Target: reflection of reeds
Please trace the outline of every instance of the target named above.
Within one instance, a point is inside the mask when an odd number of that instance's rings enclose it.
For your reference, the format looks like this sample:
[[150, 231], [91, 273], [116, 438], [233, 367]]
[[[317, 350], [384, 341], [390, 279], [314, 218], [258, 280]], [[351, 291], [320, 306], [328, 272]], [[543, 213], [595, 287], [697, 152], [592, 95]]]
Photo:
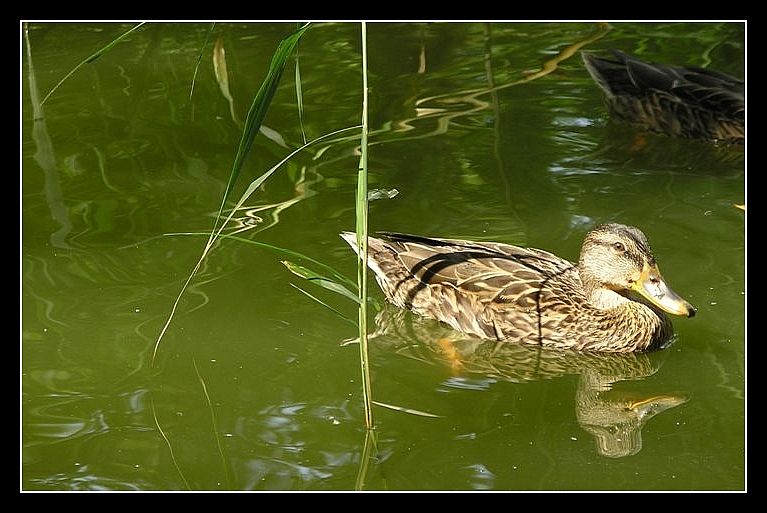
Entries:
[[174, 466], [177, 472], [181, 478], [185, 486], [189, 490], [191, 490], [190, 486], [179, 465], [177, 461], [174, 453], [173, 448], [167, 436], [161, 427], [157, 416], [156, 409], [154, 405], [154, 401], [150, 398], [150, 404], [153, 416], [154, 421], [158, 431], [165, 442], [168, 448], [171, 459]]
[[303, 115], [303, 101], [301, 77], [300, 72], [299, 49], [295, 48], [295, 86], [299, 123], [301, 130], [303, 144], [307, 144], [307, 139], [304, 126]]
[[377, 445], [375, 431], [371, 430], [367, 430], [362, 452], [360, 456], [360, 464], [355, 482], [355, 490], [360, 491], [365, 488], [370, 461], [374, 459], [377, 452]]
[[34, 159], [43, 171], [45, 179], [44, 185], [45, 195], [52, 218], [60, 225], [59, 229], [51, 235], [51, 242], [53, 246], [63, 248], [70, 248], [67, 238], [72, 229], [68, 208], [64, 202], [62, 190], [58, 174], [57, 164], [52, 141], [48, 132], [42, 105], [45, 100], [39, 102], [39, 92], [36, 79], [36, 75], [33, 65], [27, 24], [24, 23], [24, 34], [28, 64], [30, 96], [33, 107], [33, 138], [36, 148]]
[[[427, 119], [436, 118], [436, 127], [430, 132], [409, 137], [397, 136], [396, 141], [425, 138], [446, 133], [453, 119], [467, 116], [491, 107], [492, 103], [479, 99], [485, 95], [492, 95], [507, 88], [524, 84], [541, 78], [555, 71], [560, 63], [574, 56], [578, 50], [606, 35], [611, 29], [610, 24], [600, 23], [595, 31], [583, 38], [564, 47], [558, 54], [542, 63], [540, 69], [526, 74], [523, 78], [515, 81], [496, 85], [490, 80], [487, 87], [447, 93], [420, 98], [415, 101], [415, 117], [391, 121], [392, 132], [406, 132], [416, 128], [410, 123]], [[383, 144], [388, 140], [380, 139], [374, 144]], [[464, 106], [457, 110], [453, 105]]]
[[227, 487], [231, 487], [229, 463], [224, 451], [219, 434], [216, 418], [213, 408], [212, 402], [208, 393], [206, 384], [199, 371], [194, 358], [192, 360], [194, 369], [200, 383], [209, 409], [213, 431], [221, 458], [224, 469]]
[[196, 61], [190, 87], [189, 100], [191, 101], [193, 94], [197, 75], [199, 68], [204, 52], [214, 28], [215, 28], [216, 23], [212, 22], [208, 31], [206, 34], [206, 37], [201, 48]]

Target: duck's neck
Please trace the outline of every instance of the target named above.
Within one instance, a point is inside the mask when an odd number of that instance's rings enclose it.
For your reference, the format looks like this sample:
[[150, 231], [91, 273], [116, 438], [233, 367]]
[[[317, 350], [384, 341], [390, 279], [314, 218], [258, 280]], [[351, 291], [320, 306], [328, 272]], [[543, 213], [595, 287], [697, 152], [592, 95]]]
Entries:
[[590, 304], [598, 309], [605, 310], [627, 305], [631, 300], [616, 292], [615, 291], [603, 288], [594, 288], [590, 291], [587, 290], [587, 297]]
[[643, 351], [657, 348], [670, 339], [673, 334], [673, 329], [669, 320], [662, 312], [655, 307], [640, 301], [633, 300], [614, 291], [599, 287], [590, 289], [586, 288], [588, 302], [594, 307], [603, 311], [605, 315], [613, 319], [612, 323], [616, 329], [616, 335], [625, 336], [634, 333], [635, 335], [626, 339], [627, 346], [635, 350]]

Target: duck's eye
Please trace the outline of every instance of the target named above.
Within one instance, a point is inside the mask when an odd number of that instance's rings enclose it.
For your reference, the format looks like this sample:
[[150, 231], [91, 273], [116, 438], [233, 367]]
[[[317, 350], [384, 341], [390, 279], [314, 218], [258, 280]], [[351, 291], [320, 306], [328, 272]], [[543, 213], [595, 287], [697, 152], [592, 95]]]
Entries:
[[615, 242], [613, 245], [614, 249], [618, 252], [622, 253], [625, 252], [625, 247], [623, 243], [619, 242]]

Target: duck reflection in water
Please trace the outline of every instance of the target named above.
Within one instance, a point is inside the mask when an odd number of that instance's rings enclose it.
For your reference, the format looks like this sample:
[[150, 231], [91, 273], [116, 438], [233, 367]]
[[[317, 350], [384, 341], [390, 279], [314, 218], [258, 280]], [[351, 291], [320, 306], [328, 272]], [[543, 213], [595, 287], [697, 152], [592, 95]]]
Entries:
[[613, 389], [613, 384], [620, 381], [633, 381], [649, 377], [658, 371], [667, 353], [620, 353], [612, 354], [553, 350], [532, 346], [466, 337], [438, 322], [418, 317], [387, 304], [376, 318], [376, 331], [369, 337], [374, 347], [424, 361], [441, 361], [457, 374], [473, 374], [518, 383], [530, 382], [570, 375], [578, 375], [579, 379], [575, 395], [576, 418], [579, 426], [595, 438], [597, 452], [604, 457], [619, 458], [636, 454], [642, 449], [642, 429], [649, 419], [662, 412], [685, 403], [688, 397], [680, 393], [651, 394]]

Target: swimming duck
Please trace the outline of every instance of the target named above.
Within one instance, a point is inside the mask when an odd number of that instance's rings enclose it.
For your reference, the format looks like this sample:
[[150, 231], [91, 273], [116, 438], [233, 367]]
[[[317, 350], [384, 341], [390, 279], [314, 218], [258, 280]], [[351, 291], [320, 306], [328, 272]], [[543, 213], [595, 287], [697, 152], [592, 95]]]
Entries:
[[652, 131], [678, 137], [703, 139], [742, 144], [745, 138], [745, 85], [743, 81], [723, 73], [702, 68], [672, 66], [647, 63], [617, 50], [612, 50], [615, 59], [600, 58], [590, 54], [581, 53], [587, 70], [605, 94], [607, 104], [614, 115], [625, 121], [643, 126]]
[[[639, 229], [621, 224], [611, 223], [596, 227], [587, 234], [582, 246], [578, 263], [572, 263], [546, 251], [499, 243], [433, 238], [385, 232], [378, 238], [368, 236], [368, 263], [388, 301], [425, 317], [437, 319], [464, 333], [483, 338], [538, 345], [551, 348], [614, 352], [638, 352], [658, 349], [671, 339], [673, 332], [672, 324], [662, 311], [692, 318], [696, 309], [669, 288], [661, 275], [645, 235]], [[351, 231], [340, 235], [357, 252], [356, 235]]]

